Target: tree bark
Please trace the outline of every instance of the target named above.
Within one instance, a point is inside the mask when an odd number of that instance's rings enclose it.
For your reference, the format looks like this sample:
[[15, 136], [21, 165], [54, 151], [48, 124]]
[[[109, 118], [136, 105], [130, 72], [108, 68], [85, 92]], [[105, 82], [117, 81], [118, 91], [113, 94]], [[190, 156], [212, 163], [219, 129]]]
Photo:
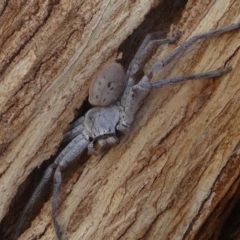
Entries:
[[[152, 91], [137, 114], [128, 139], [114, 147], [103, 157], [91, 156], [80, 174], [72, 171], [71, 176], [61, 189], [61, 200], [57, 217], [65, 239], [218, 239], [219, 228], [225, 219], [219, 217], [239, 186], [240, 154], [239, 136], [240, 100], [239, 62], [240, 30], [231, 33], [199, 42], [154, 76], [154, 81], [169, 77], [209, 71], [228, 65], [233, 66], [233, 71], [215, 80], [188, 82]], [[19, 187], [34, 169], [56, 152], [69, 124], [73, 120], [75, 112], [87, 97], [89, 87], [92, 77], [105, 62], [115, 58], [119, 46], [144, 19], [145, 15], [156, 5], [156, 1], [107, 1], [75, 1], [6, 1], [1, 12], [1, 63], [0, 101], [1, 117], [0, 128], [1, 154], [0, 177], [0, 214], [1, 220], [11, 211], [10, 207]], [[237, 0], [227, 1], [211, 0], [206, 3], [202, 1], [189, 1], [177, 26], [183, 33], [178, 43], [160, 47], [146, 65], [146, 70], [154, 63], [170, 53], [179, 45], [193, 36], [240, 21], [240, 6]], [[55, 235], [51, 222], [51, 199], [44, 204], [40, 213], [33, 221], [31, 227], [25, 230], [20, 239], [54, 239]]]

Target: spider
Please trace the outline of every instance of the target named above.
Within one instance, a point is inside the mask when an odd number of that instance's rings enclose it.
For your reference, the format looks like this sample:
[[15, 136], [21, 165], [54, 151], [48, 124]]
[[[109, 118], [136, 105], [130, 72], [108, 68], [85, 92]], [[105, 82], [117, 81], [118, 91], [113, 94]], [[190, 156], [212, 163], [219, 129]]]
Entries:
[[119, 138], [128, 135], [136, 113], [141, 106], [144, 100], [153, 88], [159, 88], [163, 86], [177, 83], [186, 80], [190, 80], [204, 79], [222, 76], [233, 69], [230, 67], [225, 67], [214, 71], [171, 78], [156, 82], [150, 83], [153, 73], [164, 67], [180, 54], [200, 39], [204, 39], [232, 31], [240, 28], [240, 22], [220, 29], [210, 31], [193, 37], [178, 47], [169, 55], [161, 61], [154, 64], [144, 75], [138, 83], [136, 80], [136, 75], [142, 67], [147, 56], [156, 45], [176, 42], [180, 38], [181, 32], [177, 31], [171, 38], [159, 39], [162, 34], [158, 32], [147, 35], [134, 57], [125, 73], [122, 66], [116, 62], [106, 64], [93, 81], [89, 91], [89, 101], [94, 107], [81, 117], [71, 126], [70, 130], [63, 141], [69, 143], [62, 151], [55, 160], [46, 170], [40, 182], [26, 206], [21, 217], [19, 225], [14, 239], [17, 240], [21, 232], [28, 213], [40, 195], [44, 187], [51, 178], [54, 172], [54, 181], [52, 207], [52, 220], [58, 240], [63, 238], [56, 218], [59, 200], [59, 195], [62, 179], [62, 172], [76, 157], [81, 155], [86, 148], [90, 154], [99, 156], [104, 154], [110, 148], [119, 142]]

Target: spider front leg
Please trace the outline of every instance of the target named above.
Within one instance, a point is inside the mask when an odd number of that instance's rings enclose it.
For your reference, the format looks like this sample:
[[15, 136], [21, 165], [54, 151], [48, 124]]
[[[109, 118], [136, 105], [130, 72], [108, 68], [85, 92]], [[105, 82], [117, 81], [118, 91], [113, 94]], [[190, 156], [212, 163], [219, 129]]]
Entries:
[[154, 83], [150, 83], [153, 73], [159, 70], [164, 67], [168, 64], [175, 58], [182, 53], [188, 48], [199, 40], [208, 38], [216, 36], [230, 32], [236, 30], [240, 28], [240, 21], [239, 23], [230, 25], [229, 26], [210, 31], [206, 33], [195, 36], [191, 38], [187, 41], [181, 45], [164, 59], [156, 63], [151, 67], [146, 76], [146, 78], [140, 81], [138, 85], [135, 86], [137, 89], [139, 84], [144, 88], [159, 88], [163, 86], [168, 85], [174, 84], [185, 80], [198, 80], [205, 79], [222, 76], [223, 75], [231, 71], [233, 67], [225, 67], [221, 69], [207, 72], [198, 74], [194, 74], [172, 78], [162, 80]]
[[[154, 47], [161, 44], [172, 43], [176, 42], [180, 38], [181, 32], [177, 31], [171, 38], [163, 39], [157, 39], [164, 34], [160, 32], [152, 33], [147, 35], [141, 45], [130, 64], [127, 71], [126, 75], [127, 81], [125, 89], [120, 102], [120, 121], [116, 129], [124, 134], [127, 134], [134, 119], [135, 114], [141, 106], [142, 102], [150, 92], [149, 88], [136, 84], [135, 76], [139, 70], [142, 66], [147, 57]], [[146, 75], [141, 82], [144, 83], [149, 83], [149, 79]]]
[[73, 161], [74, 161], [77, 156], [81, 155], [84, 150], [86, 149], [89, 142], [82, 133], [71, 141], [63, 150], [58, 156], [54, 162], [46, 169], [42, 178], [40, 182], [26, 206], [21, 217], [14, 239], [17, 240], [20, 235], [28, 214], [37, 200], [38, 200], [44, 188], [48, 182], [51, 178], [55, 168], [54, 183], [53, 199], [52, 206], [52, 217], [54, 225], [55, 230], [59, 240], [61, 238], [61, 234], [56, 220], [55, 219], [57, 213], [57, 209], [59, 196], [59, 192], [61, 184], [61, 171]]
[[54, 164], [51, 164], [45, 171], [43, 176], [42, 179], [37, 187], [34, 192], [26, 206], [22, 214], [17, 230], [14, 237], [14, 240], [17, 240], [20, 235], [25, 222], [27, 218], [27, 216], [33, 207], [33, 206], [38, 199], [39, 199], [40, 195], [48, 181], [51, 179], [52, 173], [54, 169]]
[[57, 237], [59, 238], [57, 239], [61, 239], [61, 234], [59, 226], [56, 220], [59, 198], [59, 194], [62, 181], [62, 172], [69, 164], [75, 160], [77, 156], [80, 156], [87, 147], [89, 143], [89, 142], [83, 134], [80, 134], [71, 141], [64, 150], [63, 150], [59, 156], [62, 159], [58, 162], [56, 158], [56, 163], [54, 163], [56, 168], [56, 170], [54, 176], [54, 187], [53, 191], [52, 210], [52, 219]]
[[182, 53], [192, 45], [201, 39], [204, 39], [220, 35], [236, 30], [240, 28], [240, 22], [221, 28], [214, 30], [212, 30], [206, 33], [202, 34], [200, 34], [191, 38], [187, 41], [185, 42], [181, 45], [164, 59], [154, 64], [150, 69], [147, 74], [148, 75], [150, 76], [155, 72], [159, 70], [168, 64], [175, 58]]
[[127, 78], [132, 77], [134, 77], [137, 72], [142, 68], [143, 64], [150, 53], [153, 49], [155, 47], [159, 45], [170, 43], [174, 43], [179, 39], [181, 35], [181, 31], [177, 31], [172, 37], [168, 38], [161, 39], [162, 36], [166, 37], [166, 32], [158, 32], [147, 34], [139, 48], [129, 66], [127, 70], [127, 75], [126, 73]]
[[[161, 44], [174, 43], [180, 38], [182, 32], [178, 31], [171, 37], [163, 39], [158, 39], [164, 35], [165, 37], [167, 32], [161, 32], [151, 33], [147, 35], [142, 43], [130, 64], [128, 68], [125, 76], [127, 80], [126, 81], [126, 86], [120, 102], [120, 121], [116, 129], [124, 134], [127, 134], [134, 119], [135, 114], [140, 107], [143, 101], [149, 93], [149, 89], [136, 84], [135, 76], [142, 66], [148, 55], [149, 55], [153, 48]], [[145, 76], [141, 82], [149, 82], [149, 78], [148, 80]]]
[[[152, 83], [150, 82], [153, 76], [153, 73], [162, 68], [172, 61], [175, 58], [196, 42], [201, 39], [209, 38], [236, 30], [240, 28], [240, 22], [226, 27], [204, 33], [191, 38], [180, 46], [163, 60], [158, 62], [152, 66], [146, 75], [142, 78], [138, 84], [135, 84], [135, 75], [141, 66], [145, 59], [147, 55], [145, 54], [148, 44], [144, 43], [140, 48], [140, 53], [138, 51], [134, 58], [133, 62], [131, 63], [126, 75], [128, 79], [127, 84], [120, 103], [120, 121], [116, 129], [120, 131], [124, 134], [128, 132], [131, 125], [134, 120], [135, 115], [141, 105], [143, 101], [149, 93], [151, 88], [159, 88], [163, 86], [177, 83], [186, 80], [206, 79], [208, 78], [221, 76], [227, 73], [233, 69], [230, 67], [226, 67], [219, 70], [212, 71], [203, 73], [177, 77], [163, 80], [158, 82]], [[179, 35], [176, 35], [176, 39], [178, 39]], [[142, 59], [141, 56], [145, 56]]]
[[159, 88], [165, 86], [174, 84], [187, 80], [199, 80], [212, 78], [219, 77], [228, 73], [233, 70], [231, 66], [228, 67], [222, 68], [218, 70], [206, 72], [204, 73], [187, 75], [183, 76], [180, 76], [172, 78], [163, 79], [163, 80], [152, 83], [151, 83], [148, 81], [144, 81], [140, 83], [141, 87], [150, 89], [155, 88]]

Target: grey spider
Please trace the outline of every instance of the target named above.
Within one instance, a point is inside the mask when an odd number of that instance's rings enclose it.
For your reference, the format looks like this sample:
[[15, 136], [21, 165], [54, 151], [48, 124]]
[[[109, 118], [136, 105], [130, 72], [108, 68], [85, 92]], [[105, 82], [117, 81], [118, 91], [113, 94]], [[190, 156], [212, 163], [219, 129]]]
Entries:
[[204, 79], [221, 76], [232, 70], [230, 66], [218, 70], [197, 74], [189, 75], [166, 79], [157, 82], [151, 83], [153, 73], [164, 67], [185, 50], [199, 40], [219, 35], [240, 28], [240, 22], [229, 26], [198, 35], [193, 37], [174, 50], [171, 54], [161, 61], [155, 63], [141, 79], [138, 83], [135, 76], [141, 68], [147, 56], [154, 46], [167, 43], [175, 43], [179, 38], [182, 32], [178, 31], [171, 38], [159, 39], [161, 33], [156, 33], [148, 34], [141, 45], [125, 73], [121, 65], [115, 62], [106, 64], [92, 83], [89, 93], [89, 101], [94, 107], [88, 111], [85, 115], [77, 120], [72, 126], [64, 141], [69, 143], [62, 151], [51, 165], [45, 171], [41, 181], [34, 192], [23, 212], [17, 231], [14, 239], [18, 239], [30, 208], [31, 209], [54, 172], [54, 183], [52, 207], [52, 219], [57, 238], [61, 240], [62, 236], [56, 217], [59, 199], [59, 195], [62, 178], [62, 172], [76, 157], [81, 155], [85, 149], [88, 149], [89, 153], [95, 155], [101, 155], [114, 145], [118, 143], [118, 137], [127, 135], [134, 120], [135, 115], [141, 106], [144, 100], [153, 88], [159, 88], [163, 86], [177, 83], [186, 80], [190, 80]]

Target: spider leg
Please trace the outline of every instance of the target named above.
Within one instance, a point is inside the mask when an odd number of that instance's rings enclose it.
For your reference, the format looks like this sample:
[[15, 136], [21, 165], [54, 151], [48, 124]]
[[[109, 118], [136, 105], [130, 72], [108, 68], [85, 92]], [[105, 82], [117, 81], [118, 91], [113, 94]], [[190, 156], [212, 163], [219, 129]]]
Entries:
[[82, 125], [83, 125], [85, 117], [84, 119], [84, 116], [83, 116], [79, 118], [71, 124], [70, 129], [70, 131], [77, 127], [77, 126]]
[[[179, 38], [182, 32], [178, 31], [171, 38], [161, 39], [153, 39], [158, 38], [164, 34], [162, 32], [158, 32], [147, 35], [144, 40], [134, 57], [134, 58], [130, 64], [126, 74], [127, 81], [125, 89], [121, 99], [120, 108], [120, 121], [116, 129], [126, 135], [129, 131], [130, 126], [134, 119], [134, 115], [141, 105], [142, 101], [149, 93], [149, 89], [145, 87], [141, 87], [133, 92], [133, 87], [136, 83], [134, 78], [136, 74], [142, 66], [148, 55], [154, 47], [161, 44], [172, 43], [176, 42]], [[167, 34], [164, 32], [165, 36]], [[138, 93], [136, 96], [136, 91]]]
[[180, 37], [181, 33], [182, 32], [178, 31], [170, 38], [166, 38], [162, 39], [159, 39], [164, 36], [165, 38], [167, 32], [158, 32], [147, 34], [143, 41], [134, 57], [129, 66], [126, 74], [127, 78], [130, 76], [134, 76], [139, 70], [142, 66], [144, 62], [149, 54], [153, 49], [155, 47], [159, 45], [169, 43], [173, 43], [177, 41]]
[[62, 155], [61, 160], [57, 162], [57, 165], [56, 170], [54, 176], [54, 187], [53, 191], [52, 210], [52, 219], [57, 237], [59, 238], [57, 239], [61, 239], [61, 234], [59, 226], [56, 220], [57, 211], [59, 199], [59, 194], [62, 181], [62, 172], [69, 164], [75, 160], [77, 156], [80, 156], [87, 147], [89, 143], [89, 141], [81, 134], [80, 134], [71, 141], [67, 146], [61, 153]]
[[150, 81], [154, 72], [162, 68], [172, 61], [173, 59], [183, 52], [192, 45], [199, 40], [216, 36], [236, 30], [240, 28], [240, 22], [238, 22], [238, 23], [230, 25], [229, 26], [210, 31], [206, 33], [195, 36], [191, 38], [187, 41], [181, 45], [174, 51], [164, 59], [156, 63], [152, 66], [148, 72], [137, 85], [133, 86], [133, 89], [138, 89], [140, 84], [142, 86], [140, 87], [151, 88], [158, 88], [163, 86], [172, 84], [191, 79], [193, 80], [200, 79], [204, 79], [213, 77], [217, 77], [227, 73], [233, 69], [229, 67], [228, 67], [213, 71], [200, 74], [196, 74], [184, 76], [177, 77], [153, 83], [150, 83]]
[[84, 118], [85, 120], [84, 116], [82, 116], [73, 123], [71, 125], [69, 131], [65, 137], [62, 142], [63, 145], [65, 145], [69, 143], [71, 141], [77, 136], [83, 133], [84, 127]]
[[192, 45], [199, 40], [202, 39], [210, 38], [211, 37], [216, 36], [236, 30], [240, 28], [240, 22], [238, 22], [238, 23], [230, 25], [226, 27], [225, 27], [210, 31], [206, 33], [195, 36], [191, 38], [187, 41], [185, 42], [181, 45], [174, 51], [164, 59], [154, 64], [150, 69], [147, 74], [147, 75], [151, 77], [153, 73], [159, 70], [165, 66], [169, 63], [176, 57], [183, 52]]
[[134, 121], [134, 117], [136, 113], [141, 106], [143, 101], [147, 96], [151, 90], [151, 89], [144, 86], [145, 85], [142, 86], [143, 82], [145, 84], [149, 83], [149, 79], [145, 75], [139, 84], [135, 85], [134, 79], [130, 77], [120, 103], [120, 120], [116, 128], [119, 131], [123, 134], [126, 135], [128, 134], [132, 123]]
[[[120, 121], [118, 125], [117, 124], [117, 129], [124, 134], [127, 134], [132, 123], [134, 119], [136, 113], [140, 107], [143, 101], [149, 93], [151, 88], [156, 88], [189, 79], [200, 79], [220, 76], [230, 71], [232, 68], [224, 68], [220, 70], [199, 74], [177, 77], [173, 79], [166, 79], [162, 82], [150, 83], [154, 72], [162, 68], [172, 61], [176, 57], [200, 39], [208, 38], [236, 30], [240, 28], [240, 21], [238, 23], [202, 34], [193, 37], [181, 45], [174, 51], [164, 59], [154, 64], [150, 69], [146, 75], [145, 74], [138, 84], [135, 84], [134, 75], [140, 68], [136, 67], [137, 71], [136, 72], [134, 66], [139, 66], [135, 62], [133, 67], [129, 69], [130, 73], [126, 74], [128, 78], [127, 84], [122, 97], [120, 104]], [[139, 59], [140, 67], [142, 62], [141, 58], [141, 54], [136, 54]], [[143, 47], [143, 49], [147, 49], [147, 47]], [[146, 54], [144, 52], [143, 57]]]
[[38, 200], [42, 191], [44, 187], [47, 183], [51, 177], [54, 169], [54, 163], [53, 163], [46, 169], [42, 178], [42, 179], [37, 187], [34, 192], [26, 206], [23, 212], [17, 229], [16, 233], [14, 237], [14, 240], [17, 240], [20, 235], [25, 222], [28, 214], [37, 200]]
[[[82, 136], [84, 135], [79, 135], [70, 142], [63, 150], [58, 156], [56, 159], [45, 171], [41, 181], [40, 182], [34, 192], [26, 206], [21, 217], [14, 239], [15, 240], [17, 240], [20, 235], [28, 214], [37, 200], [39, 199], [40, 195], [43, 190], [45, 186], [51, 178], [51, 177], [54, 170], [55, 168], [56, 170], [55, 174], [59, 168], [63, 165], [63, 166], [68, 165], [71, 161], [75, 159], [76, 156], [81, 154], [85, 148], [87, 148], [88, 141]], [[54, 198], [53, 199], [53, 203], [56, 198], [58, 202], [58, 196]], [[55, 217], [53, 219], [55, 222]], [[55, 208], [54, 211], [56, 212]]]
[[116, 129], [126, 135], [129, 131], [131, 124], [134, 120], [134, 116], [140, 107], [143, 101], [149, 93], [152, 88], [159, 88], [164, 86], [173, 84], [187, 80], [198, 80], [205, 79], [222, 76], [222, 75], [226, 74], [232, 70], [232, 67], [226, 67], [221, 69], [198, 74], [194, 74], [176, 77], [174, 78], [170, 78], [159, 81], [153, 83], [149, 82], [149, 78], [145, 75], [138, 84], [134, 85], [134, 83], [131, 88], [130, 87], [127, 95], [122, 99], [120, 109], [120, 121]]
[[207, 79], [221, 76], [228, 73], [232, 70], [232, 67], [226, 67], [218, 70], [206, 72], [204, 73], [188, 75], [171, 78], [161, 80], [153, 83], [147, 82], [141, 84], [142, 87], [151, 88], [159, 88], [168, 85], [170, 85], [187, 80], [196, 80]]

